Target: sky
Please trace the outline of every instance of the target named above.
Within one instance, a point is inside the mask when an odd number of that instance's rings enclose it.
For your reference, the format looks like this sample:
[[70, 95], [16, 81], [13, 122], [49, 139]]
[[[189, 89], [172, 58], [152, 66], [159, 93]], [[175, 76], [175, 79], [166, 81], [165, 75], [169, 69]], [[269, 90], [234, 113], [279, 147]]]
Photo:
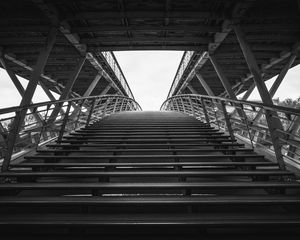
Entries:
[[[163, 102], [166, 98], [181, 59], [183, 52], [179, 51], [124, 51], [120, 52], [114, 52], [119, 63], [136, 100], [141, 106], [143, 110], [158, 110]], [[279, 97], [281, 101], [287, 98], [297, 99], [300, 95], [300, 64], [294, 68], [290, 69], [274, 97], [275, 98]], [[4, 70], [0, 67], [0, 108], [15, 106], [19, 105], [21, 98], [16, 89]], [[33, 102], [40, 102], [49, 100], [41, 88], [38, 87], [34, 97]], [[256, 88], [248, 99], [251, 100], [259, 100], [260, 98]], [[28, 81], [19, 77], [21, 83], [26, 88]], [[274, 78], [266, 82], [267, 87], [270, 88], [275, 78]], [[53, 94], [57, 97], [59, 95]]]

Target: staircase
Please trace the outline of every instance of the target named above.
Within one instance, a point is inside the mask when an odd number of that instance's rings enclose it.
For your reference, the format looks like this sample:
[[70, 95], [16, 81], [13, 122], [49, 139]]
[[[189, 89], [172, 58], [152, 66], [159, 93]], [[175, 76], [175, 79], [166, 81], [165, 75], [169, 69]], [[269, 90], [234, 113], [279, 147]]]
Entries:
[[36, 155], [26, 157], [25, 161], [11, 165], [10, 171], [0, 173], [0, 225], [1, 235], [6, 234], [16, 238], [24, 236], [40, 239], [41, 235], [60, 239], [88, 239], [99, 235], [108, 239], [117, 239], [129, 237], [133, 239], [147, 239], [153, 237], [160, 239], [218, 239], [239, 239], [253, 236], [257, 239], [299, 233], [300, 219], [300, 184], [291, 172], [279, 169], [278, 165], [255, 153], [252, 149], [246, 148], [228, 135], [210, 126], [184, 114], [173, 112], [124, 112], [108, 116], [89, 126], [65, 136], [61, 142], [48, 145], [47, 149], [38, 150]]

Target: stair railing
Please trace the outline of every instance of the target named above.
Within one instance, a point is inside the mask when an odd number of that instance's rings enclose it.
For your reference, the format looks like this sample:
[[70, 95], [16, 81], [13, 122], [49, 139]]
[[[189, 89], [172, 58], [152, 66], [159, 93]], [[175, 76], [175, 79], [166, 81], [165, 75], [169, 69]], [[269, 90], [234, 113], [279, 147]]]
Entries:
[[[287, 163], [292, 167], [300, 168], [300, 110], [295, 108], [290, 108], [274, 105], [270, 106], [258, 102], [254, 102], [237, 100], [231, 100], [226, 98], [214, 97], [204, 95], [188, 94], [183, 95], [177, 95], [166, 100], [161, 106], [161, 110], [170, 111], [176, 111], [185, 113], [222, 130], [228, 132], [231, 137], [247, 143], [257, 151], [275, 159], [278, 163], [281, 169], [285, 169]], [[282, 126], [278, 127], [273, 123], [279, 120]]]
[[[83, 127], [88, 126], [94, 122], [99, 120], [107, 115], [124, 111], [139, 111], [142, 109], [136, 101], [128, 97], [117, 95], [105, 95], [101, 96], [97, 96], [81, 98], [76, 98], [65, 100], [44, 102], [22, 107], [13, 107], [2, 109], [0, 109], [0, 165], [2, 162], [2, 171], [7, 171], [11, 160], [32, 151], [41, 146], [53, 141], [61, 142], [64, 134], [68, 133], [76, 129]], [[12, 129], [14, 119], [19, 112], [26, 110], [26, 115], [22, 124], [17, 132]], [[10, 153], [8, 152], [10, 141], [12, 134], [17, 134], [17, 139], [13, 146], [13, 151]], [[53, 109], [58, 105], [62, 107], [53, 122], [53, 118], [49, 121]]]

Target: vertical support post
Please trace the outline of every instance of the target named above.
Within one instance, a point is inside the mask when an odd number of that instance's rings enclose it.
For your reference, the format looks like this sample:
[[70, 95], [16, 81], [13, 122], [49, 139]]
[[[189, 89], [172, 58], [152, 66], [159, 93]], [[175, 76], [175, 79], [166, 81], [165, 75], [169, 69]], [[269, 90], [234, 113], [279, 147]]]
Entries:
[[115, 101], [114, 107], [113, 108], [113, 112], [111, 113], [115, 113], [117, 106], [117, 104], [119, 100], [118, 96]]
[[85, 100], [80, 100], [82, 101], [81, 104], [80, 103], [78, 109], [79, 109], [77, 114], [76, 112], [77, 118], [74, 126], [74, 130], [78, 129], [77, 128], [78, 123], [82, 112], [82, 108], [84, 104]]
[[[263, 80], [262, 81], [262, 76], [256, 60], [254, 55], [249, 46], [240, 27], [241, 26], [236, 25], [233, 27], [240, 46], [248, 66], [250, 71], [253, 76], [254, 81], [257, 87], [259, 93], [261, 97], [263, 103], [269, 105], [273, 105], [273, 101]], [[275, 130], [279, 129], [282, 130], [283, 128], [281, 123], [276, 112], [268, 110], [266, 110], [265, 113], [267, 123], [274, 149], [275, 153], [280, 169], [285, 169], [285, 165], [281, 151], [281, 144], [279, 138], [279, 133]]]
[[89, 125], [91, 118], [92, 115], [94, 110], [96, 99], [94, 98], [93, 100], [92, 98], [92, 102], [89, 112], [85, 126], [86, 127]]
[[189, 101], [189, 102], [191, 106], [192, 115], [196, 117], [195, 112], [194, 105], [192, 99], [192, 97], [188, 97]]
[[187, 112], [186, 109], [183, 97], [180, 97], [181, 103], [183, 108], [183, 112], [186, 113]]
[[26, 108], [30, 103], [36, 89], [38, 82], [46, 64], [51, 51], [54, 45], [56, 39], [57, 29], [56, 27], [52, 27], [48, 35], [44, 46], [40, 53], [28, 84], [21, 102], [19, 107], [26, 107], [21, 110], [17, 112], [13, 123], [12, 130], [9, 134], [6, 154], [5, 155], [2, 166], [2, 171], [7, 171], [9, 167], [10, 160], [13, 152], [13, 149], [18, 137], [20, 128], [25, 118], [28, 109]]
[[59, 143], [61, 143], [63, 135], [64, 135], [65, 129], [68, 119], [70, 111], [71, 106], [71, 102], [68, 102], [67, 108], [65, 113], [63, 121], [59, 134], [57, 141]]
[[221, 105], [224, 117], [228, 132], [229, 132], [232, 142], [235, 139], [231, 124], [230, 119], [230, 118], [226, 109], [226, 106], [224, 101], [222, 99], [221, 101]]
[[200, 98], [201, 103], [205, 118], [206, 122], [206, 123], [210, 125], [210, 121], [207, 110], [205, 100], [204, 102], [203, 98]]

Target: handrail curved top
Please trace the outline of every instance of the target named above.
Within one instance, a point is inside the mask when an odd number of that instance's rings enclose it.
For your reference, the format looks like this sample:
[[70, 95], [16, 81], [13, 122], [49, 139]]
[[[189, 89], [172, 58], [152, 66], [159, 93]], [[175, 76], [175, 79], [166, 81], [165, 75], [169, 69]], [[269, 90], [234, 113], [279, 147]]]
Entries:
[[169, 98], [165, 100], [161, 106], [160, 110], [163, 110], [163, 107], [165, 103], [172, 99], [180, 97], [199, 97], [209, 99], [213, 99], [223, 101], [228, 101], [232, 103], [238, 104], [249, 105], [261, 108], [268, 110], [274, 110], [289, 113], [297, 115], [300, 115], [300, 109], [292, 108], [285, 107], [276, 105], [268, 105], [263, 103], [251, 101], [237, 100], [233, 100], [231, 99], [214, 96], [203, 95], [197, 94], [179, 94], [181, 95], [176, 95]]

